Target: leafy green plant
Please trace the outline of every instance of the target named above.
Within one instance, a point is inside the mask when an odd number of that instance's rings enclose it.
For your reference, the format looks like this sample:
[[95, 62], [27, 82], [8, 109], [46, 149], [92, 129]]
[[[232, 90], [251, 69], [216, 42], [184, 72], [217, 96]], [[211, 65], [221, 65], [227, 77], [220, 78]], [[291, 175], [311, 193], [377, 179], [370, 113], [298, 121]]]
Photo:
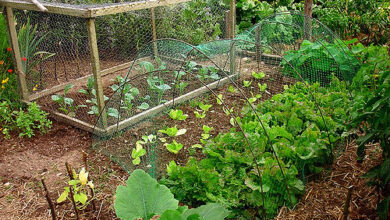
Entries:
[[[129, 82], [129, 81], [122, 77], [122, 76], [119, 75], [113, 80], [116, 84], [111, 85], [111, 88], [115, 93], [119, 88], [122, 94], [121, 107], [121, 108], [125, 109], [129, 112], [131, 112], [133, 108], [133, 101], [136, 99], [134, 98], [140, 94], [138, 88], [132, 86]], [[148, 103], [144, 101], [136, 108], [140, 109], [145, 110], [149, 108], [149, 104]]]
[[42, 41], [46, 38], [47, 34], [38, 37], [37, 29], [38, 25], [32, 26], [29, 17], [26, 23], [22, 25], [18, 33], [18, 39], [20, 47], [20, 51], [22, 59], [23, 71], [27, 74], [31, 74], [35, 73], [35, 67], [41, 62], [55, 55], [56, 54], [43, 51], [38, 51], [38, 47]]
[[178, 109], [172, 109], [169, 114], [170, 118], [174, 120], [178, 120], [180, 121], [184, 120], [189, 116], [186, 114], [184, 114], [182, 110]]
[[[73, 179], [69, 180], [68, 185], [67, 187], [64, 187], [64, 191], [61, 194], [57, 200], [57, 203], [61, 203], [67, 200], [67, 199], [71, 201], [70, 194], [70, 190], [72, 190], [73, 195], [73, 199], [76, 204], [76, 206], [78, 210], [82, 210], [86, 208], [89, 203], [93, 200], [94, 200], [94, 185], [92, 181], [88, 181], [88, 172], [86, 172], [85, 168], [82, 168], [78, 175], [73, 169]], [[90, 194], [88, 189], [91, 189]]]
[[217, 204], [209, 204], [193, 209], [189, 209], [185, 206], [178, 207], [178, 202], [170, 191], [166, 186], [160, 184], [146, 173], [142, 170], [137, 169], [131, 174], [126, 183], [126, 186], [118, 186], [116, 191], [114, 208], [117, 215], [120, 219], [142, 219], [146, 220], [158, 218], [162, 220], [169, 220], [173, 219], [182, 220], [200, 219], [207, 220], [223, 220], [230, 213], [224, 208]]
[[253, 71], [252, 74], [252, 75], [255, 79], [259, 80], [265, 77], [265, 73], [263, 72], [258, 72], [258, 73]]
[[51, 127], [52, 122], [48, 118], [47, 120], [48, 113], [45, 112], [39, 109], [38, 105], [35, 103], [30, 103], [25, 111], [21, 108], [17, 110], [12, 108], [11, 104], [5, 100], [0, 103], [0, 124], [1, 122], [0, 130], [5, 136], [6, 138], [10, 138], [10, 132], [15, 131], [19, 132], [19, 137], [31, 137], [35, 135], [35, 129], [42, 133], [46, 133]]
[[[349, 117], [345, 108], [350, 104], [348, 92], [345, 85], [334, 77], [329, 88], [324, 88], [317, 84], [312, 85], [308, 88], [302, 83], [298, 83], [290, 87], [286, 87], [284, 93], [275, 95], [269, 100], [264, 101], [255, 106], [257, 112], [261, 112], [262, 121], [269, 138], [268, 139], [253, 110], [248, 104], [241, 109], [241, 116], [234, 119], [244, 131], [233, 129], [224, 134], [220, 133], [216, 137], [210, 138], [210, 127], [203, 126], [202, 142], [204, 146], [200, 145], [206, 157], [199, 161], [193, 158], [189, 160], [186, 166], [169, 165], [167, 169], [168, 177], [160, 181], [169, 187], [177, 198], [184, 203], [196, 206], [209, 202], [219, 202], [233, 211], [231, 217], [250, 219], [264, 215], [261, 210], [266, 209], [267, 217], [273, 217], [282, 205], [292, 206], [297, 203], [299, 195], [303, 193], [304, 187], [300, 177], [312, 173], [319, 173], [322, 166], [330, 161], [332, 146], [329, 140], [333, 143], [342, 139], [342, 135], [346, 130], [345, 120]], [[319, 113], [308, 89], [313, 93], [324, 112], [324, 119]], [[262, 185], [260, 184], [255, 166], [254, 159], [256, 159], [262, 174]], [[274, 157], [273, 151], [277, 152], [278, 159]], [[329, 129], [329, 138], [326, 134]]]
[[236, 93], [237, 91], [236, 87], [235, 89], [231, 84], [228, 88], [228, 91], [232, 93]]
[[160, 133], [168, 135], [169, 137], [173, 137], [185, 134], [187, 130], [188, 129], [178, 129], [176, 125], [173, 127], [171, 127], [164, 130], [164, 129], [159, 130]]
[[202, 81], [203, 81], [207, 79], [217, 80], [220, 79], [219, 74], [218, 76], [218, 71], [215, 67], [211, 66], [207, 67], [205, 66], [201, 66], [203, 67], [198, 70], [197, 78]]
[[131, 156], [133, 160], [132, 161], [133, 164], [136, 165], [140, 164], [141, 160], [140, 161], [140, 157], [144, 156], [146, 154], [146, 150], [144, 149], [143, 149], [142, 145], [144, 142], [137, 141], [136, 144], [136, 148], [133, 148]]
[[389, 5], [388, 1], [378, 0], [351, 1], [337, 0], [331, 2], [322, 0], [317, 2], [313, 7], [313, 16], [318, 18], [319, 20], [344, 39], [348, 39], [356, 37], [360, 38], [359, 40], [367, 45], [373, 44], [380, 45], [387, 44], [390, 35], [387, 30], [390, 28], [389, 8], [388, 10]]
[[223, 101], [223, 95], [222, 94], [218, 94], [216, 100], [218, 105], [222, 105]]
[[213, 129], [213, 128], [206, 125], [203, 125], [202, 130], [203, 128], [203, 133], [201, 134], [202, 138], [202, 139], [206, 140], [210, 138], [210, 131], [214, 130]]
[[203, 104], [201, 101], [199, 104], [199, 108], [203, 111], [206, 112], [213, 106], [210, 104]]
[[[365, 48], [358, 44], [353, 50], [357, 52], [359, 57], [361, 57], [363, 64], [352, 84], [354, 100], [353, 106], [351, 109], [351, 114], [353, 118], [353, 122], [350, 128], [361, 127], [364, 131], [364, 135], [357, 139], [358, 146], [357, 153], [359, 162], [362, 162], [365, 157], [366, 144], [373, 142], [379, 142], [382, 150], [382, 163], [369, 170], [364, 176], [370, 179], [369, 184], [377, 187], [380, 191], [385, 192], [390, 183], [390, 132], [389, 128], [390, 120], [388, 116], [390, 112], [390, 57], [388, 53], [387, 47], [372, 46]], [[377, 207], [377, 211], [381, 219], [387, 219], [389, 211], [390, 195], [387, 195], [387, 198], [382, 198]]]
[[74, 105], [74, 101], [72, 98], [68, 97], [67, 96], [68, 92], [75, 86], [72, 84], [68, 84], [64, 89], [63, 95], [59, 94], [52, 95], [51, 98], [51, 99], [59, 105], [59, 110], [63, 112], [65, 114], [71, 116], [69, 117], [74, 117], [76, 116], [76, 112], [79, 107], [86, 107], [85, 105], [77, 106]]
[[243, 80], [243, 83], [244, 87], [248, 88], [252, 83], [252, 79], [251, 81], [245, 80]]
[[164, 144], [169, 152], [176, 154], [183, 148], [183, 144], [178, 143], [176, 140], [173, 140], [173, 142], [169, 144], [167, 143]]
[[[296, 50], [287, 51], [281, 64], [283, 67], [283, 74], [299, 79], [303, 78], [303, 80], [311, 82], [322, 82], [323, 86], [330, 83], [333, 74], [334, 75], [342, 80], [348, 80], [352, 79], [360, 65], [358, 60], [349, 51], [348, 47], [342, 42], [336, 40], [332, 43], [318, 41], [313, 43], [307, 40], [304, 40], [301, 45], [300, 49], [296, 51]], [[356, 42], [355, 40], [353, 41], [347, 42], [348, 44]], [[290, 65], [294, 66], [295, 70], [292, 69]], [[295, 71], [296, 70], [301, 75], [298, 75]], [[321, 63], [317, 61], [321, 59]], [[311, 73], [316, 71], [316, 74]]]
[[179, 89], [179, 94], [181, 94], [185, 91], [184, 90], [189, 84], [190, 83], [181, 81], [181, 78], [187, 74], [183, 71], [174, 71], [175, 81], [175, 85], [176, 89]]
[[201, 119], [205, 117], [206, 115], [206, 113], [205, 112], [199, 113], [198, 111], [194, 111], [194, 113], [196, 117], [196, 118], [200, 118]]

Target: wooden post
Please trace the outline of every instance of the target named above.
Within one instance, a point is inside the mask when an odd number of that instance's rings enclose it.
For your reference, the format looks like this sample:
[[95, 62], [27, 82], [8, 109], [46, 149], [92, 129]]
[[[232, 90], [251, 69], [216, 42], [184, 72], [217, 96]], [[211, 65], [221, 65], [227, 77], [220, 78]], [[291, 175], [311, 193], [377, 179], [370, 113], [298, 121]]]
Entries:
[[235, 74], [236, 70], [236, 55], [235, 51], [236, 43], [234, 40], [235, 36], [235, 32], [236, 16], [236, 9], [235, 0], [231, 0], [230, 5], [230, 38], [232, 41], [230, 55], [230, 73], [231, 75]]
[[155, 19], [155, 12], [154, 8], [149, 9], [151, 10], [151, 17], [152, 33], [153, 41], [154, 51], [154, 55], [156, 59], [158, 56], [158, 49], [156, 40], [157, 40], [156, 22]]
[[304, 9], [304, 39], [309, 40], [311, 39], [312, 31], [311, 25], [312, 11], [313, 0], [305, 0]]
[[225, 35], [226, 39], [230, 39], [231, 35], [230, 28], [231, 27], [230, 23], [231, 19], [230, 10], [226, 10], [228, 11], [225, 11], [225, 21], [226, 37]]
[[262, 27], [261, 24], [258, 24], [257, 28], [256, 26], [256, 33], [255, 31], [256, 37], [255, 35], [256, 40], [255, 38], [256, 48], [256, 59], [258, 66], [258, 68], [260, 68], [260, 64], [262, 57], [262, 53], [261, 49], [262, 51], [261, 40], [261, 31]]
[[103, 129], [107, 129], [107, 116], [106, 112], [104, 108], [105, 105], [104, 100], [103, 86], [102, 81], [100, 67], [100, 63], [99, 58], [97, 41], [95, 25], [95, 19], [93, 18], [88, 18], [87, 21], [87, 25], [89, 40], [90, 51], [91, 61], [92, 70], [94, 78], [97, 102], [99, 111], [101, 115], [100, 115], [102, 122], [101, 126], [102, 124]]
[[8, 29], [8, 31], [11, 47], [12, 48], [15, 67], [15, 71], [18, 75], [19, 92], [21, 96], [24, 101], [29, 101], [29, 97], [27, 85], [26, 80], [26, 75], [23, 68], [21, 55], [20, 52], [17, 33], [16, 30], [14, 17], [12, 8], [10, 7], [6, 7], [5, 11]]

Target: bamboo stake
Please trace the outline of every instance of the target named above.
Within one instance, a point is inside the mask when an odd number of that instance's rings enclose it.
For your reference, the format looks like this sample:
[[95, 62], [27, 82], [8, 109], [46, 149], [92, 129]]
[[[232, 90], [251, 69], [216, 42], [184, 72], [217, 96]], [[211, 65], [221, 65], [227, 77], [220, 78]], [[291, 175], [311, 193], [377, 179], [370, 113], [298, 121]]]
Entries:
[[43, 186], [45, 194], [45, 197], [49, 205], [50, 211], [51, 209], [52, 220], [56, 220], [57, 219], [56, 214], [53, 203], [50, 197], [49, 198], [49, 193], [46, 185], [43, 178], [42, 180], [41, 178], [41, 182]]
[[26, 80], [26, 75], [23, 69], [23, 68], [20, 51], [17, 34], [15, 24], [14, 16], [12, 8], [6, 6], [5, 11], [8, 29], [8, 33], [13, 53], [14, 63], [16, 64], [16, 68], [15, 73], [19, 74], [18, 75], [19, 92], [23, 100], [29, 101], [29, 97]]
[[87, 19], [87, 25], [89, 40], [90, 51], [92, 70], [94, 78], [95, 84], [97, 102], [102, 121], [102, 125], [103, 129], [107, 129], [107, 116], [106, 111], [104, 107], [105, 106], [104, 99], [103, 87], [100, 68], [100, 63], [99, 58], [97, 41], [95, 25], [95, 19], [91, 18]]

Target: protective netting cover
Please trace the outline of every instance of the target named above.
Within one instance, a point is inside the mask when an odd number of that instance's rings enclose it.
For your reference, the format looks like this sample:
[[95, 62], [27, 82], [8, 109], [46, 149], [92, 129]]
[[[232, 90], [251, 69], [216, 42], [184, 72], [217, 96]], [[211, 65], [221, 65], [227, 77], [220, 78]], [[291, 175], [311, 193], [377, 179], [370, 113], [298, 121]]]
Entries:
[[[346, 45], [326, 27], [314, 19], [309, 19], [311, 29], [305, 28], [305, 18], [300, 12], [283, 12], [277, 13], [255, 25], [232, 40], [217, 40], [195, 45], [180, 40], [164, 39], [153, 41], [141, 48], [126, 75], [119, 77], [115, 86], [116, 90], [107, 102], [105, 109], [96, 122], [93, 143], [95, 149], [107, 155], [122, 166], [128, 172], [138, 168], [144, 169], [152, 175], [158, 177], [164, 175], [167, 164], [172, 160], [184, 166], [189, 156], [204, 157], [200, 149], [196, 148], [204, 125], [214, 128], [212, 134], [214, 136], [238, 127], [231, 116], [240, 116], [241, 109], [246, 103], [253, 107], [253, 93], [242, 82], [252, 80], [252, 73], [265, 73], [266, 77], [256, 81], [260, 88], [266, 84], [262, 96], [255, 99], [260, 102], [270, 98], [274, 95], [283, 92], [284, 86], [302, 82], [306, 85], [317, 82], [326, 87], [334, 76], [348, 84], [359, 64]], [[189, 118], [182, 121], [173, 120], [171, 114], [179, 109]], [[183, 135], [166, 136], [167, 129], [176, 130], [187, 129]], [[210, 111], [203, 109], [205, 103], [209, 103], [215, 109]], [[252, 107], [261, 125], [262, 115]], [[167, 149], [167, 145], [173, 147], [183, 148], [177, 152]], [[136, 154], [142, 149], [146, 150], [140, 157]], [[255, 144], [248, 140], [247, 147]]]

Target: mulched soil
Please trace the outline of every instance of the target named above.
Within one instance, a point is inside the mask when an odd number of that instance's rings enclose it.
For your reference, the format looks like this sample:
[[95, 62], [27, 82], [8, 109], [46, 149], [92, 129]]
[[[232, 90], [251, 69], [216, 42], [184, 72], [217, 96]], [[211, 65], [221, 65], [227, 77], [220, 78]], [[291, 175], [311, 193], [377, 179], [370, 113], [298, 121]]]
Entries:
[[378, 199], [378, 194], [374, 187], [367, 186], [367, 179], [362, 177], [369, 169], [379, 164], [382, 160], [380, 148], [379, 144], [373, 144], [367, 145], [367, 155], [362, 164], [357, 162], [357, 157], [356, 153], [357, 149], [356, 140], [352, 140], [351, 142], [347, 143], [340, 156], [336, 158], [330, 170], [324, 170], [319, 176], [311, 177], [306, 185], [306, 191], [297, 205], [291, 210], [285, 207], [281, 209], [279, 214], [276, 219], [342, 219], [348, 191], [348, 187], [353, 187], [352, 192], [352, 196], [350, 202], [348, 219], [378, 219], [377, 215], [375, 212]]
[[[64, 163], [68, 162], [78, 170], [83, 166], [82, 151], [87, 153], [90, 176], [94, 182], [96, 190], [95, 211], [89, 207], [81, 213], [81, 219], [116, 219], [113, 206], [115, 189], [119, 185], [124, 185], [128, 175], [122, 168], [101, 153], [106, 153], [101, 149], [91, 150], [91, 135], [83, 131], [61, 123], [53, 122], [53, 129], [46, 134], [39, 134], [31, 139], [19, 138], [14, 134], [9, 141], [0, 136], [0, 219], [50, 219], [51, 215], [40, 182], [43, 177], [50, 192], [50, 196], [54, 202], [62, 191], [68, 179], [65, 168]], [[300, 202], [291, 211], [285, 207], [281, 209], [277, 219], [341, 219], [348, 186], [354, 186], [350, 207], [349, 219], [376, 219], [375, 208], [377, 197], [376, 189], [366, 186], [366, 180], [361, 177], [368, 169], [378, 164], [381, 159], [377, 144], [368, 145], [367, 157], [361, 165], [356, 162], [356, 144], [353, 139], [344, 147], [329, 170], [324, 170], [320, 175], [308, 177], [306, 192], [302, 197]], [[212, 95], [207, 98], [203, 97], [201, 101], [208, 102], [213, 105], [204, 119], [198, 119], [193, 115], [194, 108], [189, 105], [182, 105], [178, 107], [190, 116], [186, 121], [177, 123], [169, 119], [166, 115], [155, 120], [159, 126], [172, 126], [176, 123], [179, 128], [187, 128], [187, 134], [177, 137], [177, 141], [186, 147], [177, 154], [169, 153], [164, 147], [158, 148], [158, 172], [163, 173], [169, 160], [174, 160], [179, 164], [185, 164], [191, 154], [199, 159], [203, 156], [199, 150], [192, 153], [189, 149], [192, 144], [199, 143], [203, 124], [213, 127], [212, 135], [227, 131], [231, 128], [230, 121]], [[279, 76], [277, 68], [264, 67], [267, 77], [260, 82], [269, 84], [268, 93], [262, 99], [268, 98], [272, 95], [282, 91], [282, 84], [293, 83], [290, 79]], [[123, 154], [125, 159], [129, 160], [129, 153], [134, 144], [148, 129], [139, 125], [138, 130], [130, 130], [113, 143], [122, 145], [113, 145], [111, 147], [126, 148]], [[222, 94], [226, 105], [230, 107], [235, 106], [235, 111], [239, 110], [243, 103], [242, 96], [227, 91], [227, 85], [222, 89], [218, 89], [214, 93]], [[74, 213], [69, 203], [55, 205], [59, 219], [75, 219]], [[257, 82], [252, 82], [253, 91], [256, 95]], [[250, 72], [243, 70], [243, 79], [249, 76]], [[148, 162], [144, 161], [142, 166], [146, 167]]]

